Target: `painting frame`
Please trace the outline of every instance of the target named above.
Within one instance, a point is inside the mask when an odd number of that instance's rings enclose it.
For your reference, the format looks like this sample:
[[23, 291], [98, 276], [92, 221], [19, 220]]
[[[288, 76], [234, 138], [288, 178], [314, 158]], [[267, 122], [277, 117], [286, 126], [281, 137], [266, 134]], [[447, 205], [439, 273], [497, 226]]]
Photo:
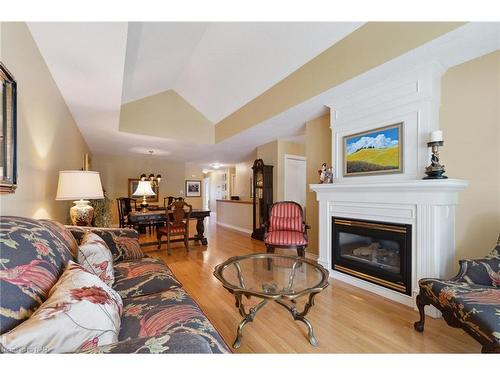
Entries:
[[0, 193], [15, 193], [17, 186], [17, 83], [14, 77], [0, 61]]
[[202, 190], [201, 184], [201, 180], [185, 180], [185, 196], [188, 197], [201, 197], [201, 188]]
[[[138, 184], [141, 179], [139, 178], [129, 178], [128, 181], [128, 197], [132, 199], [136, 199], [140, 198], [142, 201], [142, 197], [134, 196], [133, 193], [136, 189]], [[155, 185], [157, 186], [152, 186], [152, 190], [154, 191], [156, 195], [154, 196], [146, 197], [146, 202], [149, 203], [158, 203], [159, 201], [160, 190], [159, 189], [159, 185]]]
[[[403, 173], [404, 169], [404, 122], [400, 121], [392, 124], [352, 134], [347, 135], [343, 137], [343, 176], [346, 177], [363, 176], [382, 175]], [[348, 161], [348, 152], [349, 142], [366, 137], [370, 138], [370, 135], [381, 134], [391, 132], [396, 129], [397, 137], [397, 166], [392, 167], [371, 163], [365, 160]], [[385, 147], [382, 149], [386, 150], [393, 147]]]

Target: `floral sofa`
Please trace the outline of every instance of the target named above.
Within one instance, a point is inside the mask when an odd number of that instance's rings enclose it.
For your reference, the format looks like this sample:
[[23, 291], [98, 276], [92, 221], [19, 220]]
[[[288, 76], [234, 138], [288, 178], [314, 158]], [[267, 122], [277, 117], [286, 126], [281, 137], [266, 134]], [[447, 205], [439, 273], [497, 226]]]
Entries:
[[457, 276], [449, 280], [429, 279], [421, 279], [419, 283], [420, 291], [416, 300], [420, 315], [420, 320], [414, 324], [416, 330], [422, 332], [424, 328], [425, 317], [424, 306], [431, 304], [441, 311], [446, 322], [451, 326], [463, 329], [481, 344], [483, 353], [500, 353], [500, 236], [496, 247], [489, 255], [482, 259], [466, 260], [460, 260], [460, 270]]
[[[123, 303], [118, 341], [104, 346], [82, 345], [80, 352], [93, 353], [226, 353], [231, 351], [196, 303], [186, 292], [167, 266], [161, 260], [144, 256], [139, 246], [137, 231], [130, 229], [115, 229], [68, 227], [54, 221], [2, 216], [0, 220], [0, 335], [10, 331], [29, 318], [46, 299], [50, 290], [60, 277], [69, 261], [74, 260], [78, 250], [78, 245], [86, 230], [94, 232], [105, 241], [113, 256], [115, 282], [111, 287], [121, 296]], [[6, 352], [0, 343], [0, 352]]]

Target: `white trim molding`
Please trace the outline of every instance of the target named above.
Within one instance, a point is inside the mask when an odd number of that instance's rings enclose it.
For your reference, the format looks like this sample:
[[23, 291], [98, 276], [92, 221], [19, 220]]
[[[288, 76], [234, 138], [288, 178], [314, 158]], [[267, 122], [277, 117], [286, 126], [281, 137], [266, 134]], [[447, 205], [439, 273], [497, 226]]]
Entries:
[[[439, 129], [439, 110], [441, 99], [441, 78], [446, 69], [440, 62], [433, 60], [421, 65], [389, 72], [385, 69], [378, 69], [349, 81], [331, 97], [332, 161], [334, 168], [334, 184], [309, 185], [316, 192], [319, 203], [319, 263], [328, 268], [333, 277], [415, 308], [415, 296], [418, 292], [418, 280], [427, 277], [447, 278], [451, 276], [455, 251], [455, 207], [458, 203], [458, 193], [468, 185], [466, 181], [452, 179], [440, 180], [422, 180], [425, 168], [430, 163], [430, 151], [427, 145], [430, 131]], [[332, 216], [412, 225], [412, 239], [411, 296], [388, 289], [333, 270], [332, 263]], [[401, 122], [404, 124], [402, 137], [403, 167], [401, 173], [358, 176], [344, 176], [343, 137]], [[427, 313], [434, 317], [440, 316], [436, 309], [428, 309]]]
[[230, 229], [248, 234], [252, 234], [252, 230], [247, 229], [242, 227], [232, 225], [220, 222], [217, 222], [217, 225], [220, 226]]

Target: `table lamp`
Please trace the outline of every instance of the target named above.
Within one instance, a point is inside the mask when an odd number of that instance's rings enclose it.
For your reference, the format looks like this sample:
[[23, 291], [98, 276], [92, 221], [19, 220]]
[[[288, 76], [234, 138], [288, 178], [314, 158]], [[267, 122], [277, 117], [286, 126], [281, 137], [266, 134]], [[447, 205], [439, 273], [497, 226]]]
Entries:
[[150, 196], [154, 196], [156, 195], [154, 191], [152, 190], [151, 183], [149, 180], [140, 180], [136, 189], [134, 193], [133, 192], [133, 196], [142, 196], [143, 200], [141, 204], [143, 211], [145, 211], [148, 205], [147, 200], [146, 202], [146, 197]]
[[73, 200], [75, 205], [70, 208], [70, 217], [73, 225], [84, 226], [91, 226], [94, 211], [93, 207], [89, 205], [89, 201], [84, 199], [103, 199], [104, 196], [99, 173], [94, 171], [68, 170], [59, 172], [59, 176], [56, 200]]

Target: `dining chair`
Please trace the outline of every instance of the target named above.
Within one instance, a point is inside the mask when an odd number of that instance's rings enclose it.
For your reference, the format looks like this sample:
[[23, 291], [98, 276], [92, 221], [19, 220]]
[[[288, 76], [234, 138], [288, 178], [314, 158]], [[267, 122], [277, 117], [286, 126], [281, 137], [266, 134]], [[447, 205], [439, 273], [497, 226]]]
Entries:
[[172, 204], [175, 200], [183, 199], [183, 197], [180, 197], [168, 196], [163, 198], [164, 200], [164, 204], [162, 205], [166, 208]]
[[117, 204], [119, 219], [119, 224], [120, 228], [131, 227], [131, 226], [128, 222], [128, 214], [133, 211], [132, 210], [132, 203], [134, 206], [134, 210], [138, 209], [137, 208], [136, 199], [131, 198], [127, 197], [120, 197], [118, 198], [117, 199]]
[[158, 249], [161, 249], [161, 240], [163, 236], [167, 236], [167, 254], [171, 255], [171, 237], [176, 237], [183, 236], [186, 252], [189, 252], [189, 222], [192, 211], [192, 205], [188, 204], [182, 199], [177, 199], [167, 206], [167, 215], [166, 226], [160, 227], [157, 228]]
[[283, 201], [272, 204], [269, 211], [269, 217], [268, 221], [265, 225], [265, 233], [264, 240], [266, 247], [268, 253], [274, 253], [275, 248], [289, 248], [296, 249], [298, 256], [304, 257], [306, 248], [308, 244], [307, 230], [310, 228], [305, 222], [301, 205], [292, 201]]

